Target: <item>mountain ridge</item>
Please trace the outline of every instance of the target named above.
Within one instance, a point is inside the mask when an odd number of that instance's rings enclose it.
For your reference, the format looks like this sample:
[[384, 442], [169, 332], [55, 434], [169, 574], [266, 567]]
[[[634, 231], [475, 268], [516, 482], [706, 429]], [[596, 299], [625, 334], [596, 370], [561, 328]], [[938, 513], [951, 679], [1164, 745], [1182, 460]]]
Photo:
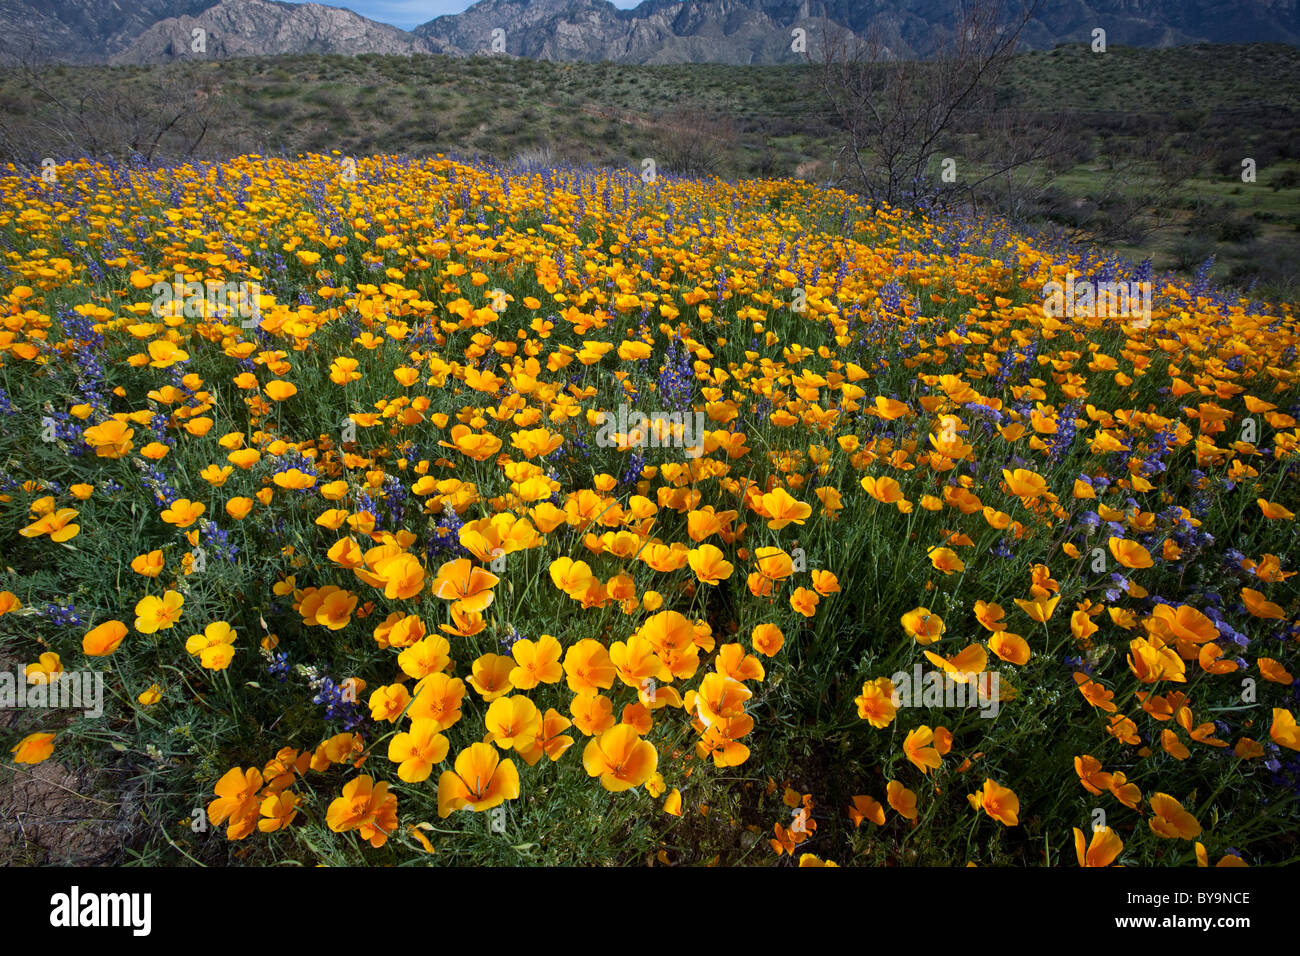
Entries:
[[[439, 16], [408, 31], [361, 16], [346, 7], [259, 0], [0, 0], [0, 52], [16, 57], [59, 62], [146, 64], [201, 56], [215, 58], [302, 53], [475, 55], [496, 53], [557, 61], [663, 64], [709, 62], [735, 64], [800, 62], [792, 31], [802, 28], [809, 43], [825, 29], [846, 30], [861, 38], [871, 30], [895, 57], [930, 56], [944, 37], [953, 4], [942, 0], [647, 0], [625, 11], [604, 0], [480, 0], [461, 13]], [[1300, 46], [1300, 0], [1045, 0], [1020, 37], [1022, 49], [1046, 49], [1063, 43], [1090, 42], [1093, 28], [1104, 27], [1109, 44], [1162, 47], [1202, 43], [1278, 42]], [[204, 31], [201, 51], [190, 48], [195, 29]]]

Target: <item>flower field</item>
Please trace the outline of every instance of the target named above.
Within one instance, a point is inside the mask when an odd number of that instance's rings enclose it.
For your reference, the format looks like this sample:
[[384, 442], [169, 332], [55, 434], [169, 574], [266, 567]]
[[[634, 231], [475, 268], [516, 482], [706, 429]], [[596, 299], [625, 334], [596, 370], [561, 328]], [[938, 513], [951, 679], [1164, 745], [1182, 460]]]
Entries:
[[[6, 775], [49, 760], [127, 777], [140, 808], [129, 860], [187, 864], [1258, 865], [1297, 861], [1300, 482], [1300, 325], [1291, 305], [1251, 302], [1110, 260], [1068, 255], [993, 226], [864, 207], [849, 195], [790, 180], [725, 183], [592, 170], [508, 171], [450, 161], [312, 156], [154, 169], [65, 162], [52, 176], [0, 174], [0, 589], [0, 698]], [[1043, 287], [1067, 282], [1150, 282], [1149, 319], [1050, 308]], [[91, 671], [102, 676], [102, 713], [54, 707], [58, 688]]]

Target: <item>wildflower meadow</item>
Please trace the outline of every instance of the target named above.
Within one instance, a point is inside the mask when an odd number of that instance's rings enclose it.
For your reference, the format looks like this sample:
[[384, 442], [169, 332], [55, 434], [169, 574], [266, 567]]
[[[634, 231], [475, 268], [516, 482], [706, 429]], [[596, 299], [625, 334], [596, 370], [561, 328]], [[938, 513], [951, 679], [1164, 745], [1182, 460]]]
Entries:
[[723, 181], [635, 169], [515, 168], [452, 159], [310, 154], [169, 165], [65, 160], [35, 173], [0, 169], [0, 752], [14, 775], [50, 761], [131, 799], [123, 862], [181, 865], [1253, 866], [1296, 862], [1300, 781], [1299, 505], [1300, 328], [1293, 303], [1249, 300], [1107, 256], [1074, 253], [984, 217], [906, 211], [798, 180]]

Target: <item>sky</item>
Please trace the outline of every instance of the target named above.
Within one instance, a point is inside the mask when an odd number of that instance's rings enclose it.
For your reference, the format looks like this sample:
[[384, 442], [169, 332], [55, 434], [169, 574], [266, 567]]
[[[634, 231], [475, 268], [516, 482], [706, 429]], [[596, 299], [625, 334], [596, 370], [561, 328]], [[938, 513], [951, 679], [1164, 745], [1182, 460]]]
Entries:
[[[472, 5], [473, 0], [317, 0], [325, 5], [343, 7], [370, 19], [405, 29], [410, 29], [441, 15], [460, 13]], [[640, 0], [611, 0], [616, 7], [627, 9], [635, 7]]]

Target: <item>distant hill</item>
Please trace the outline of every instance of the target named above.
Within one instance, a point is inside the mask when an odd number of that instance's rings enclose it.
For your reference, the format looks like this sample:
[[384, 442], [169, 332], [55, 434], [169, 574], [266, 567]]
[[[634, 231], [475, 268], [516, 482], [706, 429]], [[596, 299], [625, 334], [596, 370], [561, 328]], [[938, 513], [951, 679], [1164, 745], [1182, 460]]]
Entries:
[[[503, 29], [507, 54], [555, 60], [601, 61], [644, 64], [711, 62], [735, 64], [796, 62], [802, 57], [791, 49], [791, 30], [802, 26], [812, 38], [828, 23], [864, 36], [873, 31], [896, 57], [911, 58], [929, 56], [953, 21], [954, 1], [933, 0], [646, 0], [632, 10], [619, 10], [606, 0], [481, 0], [461, 14], [439, 17], [415, 28], [416, 35], [437, 39], [466, 53], [491, 52], [491, 30]], [[1207, 42], [1222, 43], [1275, 42], [1300, 44], [1300, 10], [1295, 2], [1199, 0], [1046, 0], [1022, 34], [1023, 49], [1049, 49], [1061, 43], [1088, 41], [1095, 27], [1106, 28], [1108, 44], [1163, 47]]]
[[345, 9], [312, 3], [296, 4], [264, 0], [225, 0], [196, 14], [169, 18], [153, 24], [122, 51], [110, 57], [110, 62], [145, 64], [195, 56], [190, 43], [196, 28], [204, 30], [204, 57], [221, 58], [289, 53], [400, 54], [442, 52], [437, 41], [430, 42], [398, 28], [367, 19]]
[[167, 18], [197, 13], [213, 5], [212, 0], [33, 0], [0, 0], [0, 51], [15, 55], [35, 54], [39, 59], [55, 59], [72, 62], [105, 62], [154, 25]]
[[[209, 58], [319, 53], [441, 53], [457, 56], [492, 53], [559, 61], [665, 64], [681, 63], [772, 64], [798, 61], [802, 55], [792, 50], [792, 30], [802, 27], [811, 41], [826, 26], [879, 37], [895, 57], [912, 58], [930, 55], [951, 24], [955, 2], [942, 0], [648, 0], [631, 10], [620, 10], [605, 0], [481, 0], [461, 14], [438, 17], [409, 32], [365, 18], [341, 7], [259, 0], [0, 0], [0, 53], [69, 62], [152, 63], [203, 56]], [[1300, 6], [1293, 0], [1046, 0], [1022, 34], [1022, 49], [1048, 49], [1063, 43], [1088, 42], [1095, 27], [1106, 29], [1108, 44], [1150, 47], [1211, 43], [1274, 42], [1300, 46]], [[200, 55], [190, 48], [194, 28], [206, 30], [205, 49]]]
[[[423, 38], [390, 25], [370, 20], [342, 7], [271, 0], [93, 0], [53, 0], [49, 3], [24, 0], [0, 0], [0, 53], [43, 61], [144, 64], [189, 59], [214, 59], [285, 54], [387, 54], [446, 53], [459, 56], [460, 51], [445, 49], [437, 39]], [[205, 30], [202, 52], [196, 52], [191, 46], [194, 28]]]

